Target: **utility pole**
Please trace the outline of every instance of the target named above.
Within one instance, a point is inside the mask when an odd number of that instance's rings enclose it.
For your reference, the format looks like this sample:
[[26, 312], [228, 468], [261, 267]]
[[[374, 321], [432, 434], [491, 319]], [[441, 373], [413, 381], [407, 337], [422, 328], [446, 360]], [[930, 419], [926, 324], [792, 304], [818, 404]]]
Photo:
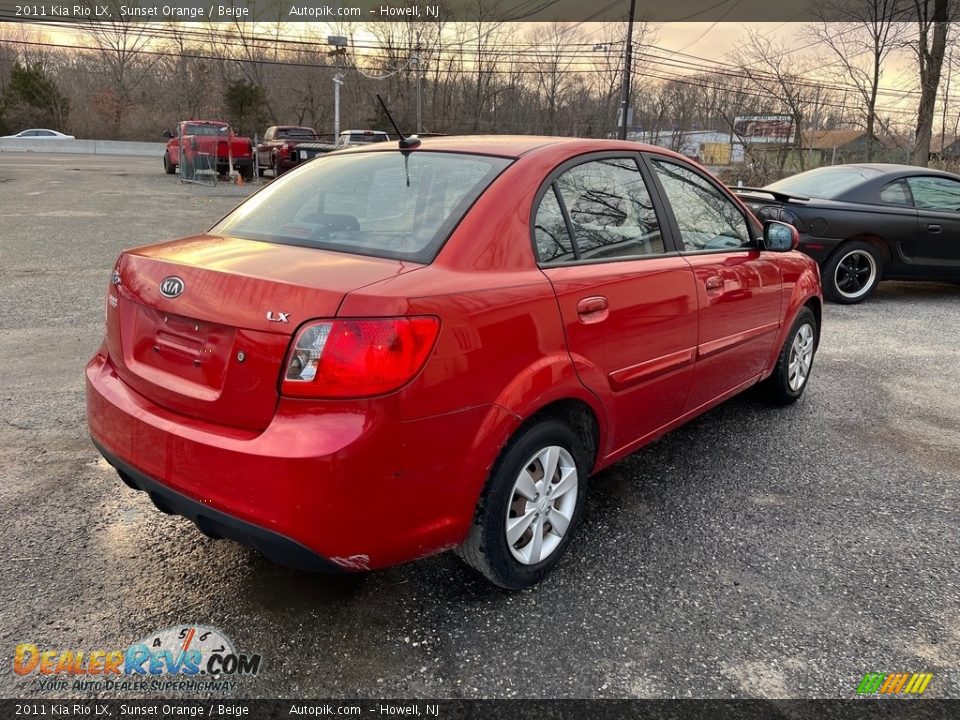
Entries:
[[630, 83], [632, 67], [632, 38], [635, 14], [635, 4], [636, 0], [631, 0], [626, 41], [623, 82], [622, 85], [622, 96], [620, 120], [619, 137], [622, 141], [626, 139], [630, 96]]
[[421, 67], [422, 61], [420, 56], [416, 55], [410, 57], [410, 64], [415, 63], [416, 73], [416, 132], [419, 134], [422, 130], [422, 94], [421, 90], [422, 78], [422, 69]]

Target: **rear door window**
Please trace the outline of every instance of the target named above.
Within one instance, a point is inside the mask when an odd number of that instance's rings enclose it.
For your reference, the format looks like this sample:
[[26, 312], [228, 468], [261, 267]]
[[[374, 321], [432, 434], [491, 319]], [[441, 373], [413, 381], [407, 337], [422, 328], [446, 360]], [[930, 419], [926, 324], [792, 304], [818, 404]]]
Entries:
[[660, 227], [647, 186], [633, 157], [610, 157], [593, 160], [576, 165], [558, 176], [542, 198], [535, 221], [534, 236], [538, 261], [542, 263], [577, 261], [584, 262], [661, 255], [666, 252]]

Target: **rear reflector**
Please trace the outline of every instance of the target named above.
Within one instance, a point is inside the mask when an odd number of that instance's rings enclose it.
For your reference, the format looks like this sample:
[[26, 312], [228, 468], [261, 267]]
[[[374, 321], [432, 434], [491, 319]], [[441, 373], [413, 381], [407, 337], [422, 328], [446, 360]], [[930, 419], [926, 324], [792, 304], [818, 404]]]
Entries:
[[401, 317], [370, 319], [340, 319], [308, 323], [298, 332], [285, 367], [281, 390], [284, 396], [321, 398], [366, 397], [388, 393], [398, 389], [407, 383], [419, 372], [434, 346], [439, 331], [440, 321], [434, 317]]

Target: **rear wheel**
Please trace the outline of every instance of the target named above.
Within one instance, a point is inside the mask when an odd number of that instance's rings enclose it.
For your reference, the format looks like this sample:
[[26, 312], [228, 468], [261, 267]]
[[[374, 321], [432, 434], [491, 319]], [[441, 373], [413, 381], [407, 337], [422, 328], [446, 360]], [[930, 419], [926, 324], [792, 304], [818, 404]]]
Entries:
[[861, 302], [872, 293], [880, 279], [882, 270], [882, 260], [876, 247], [868, 243], [860, 241], [853, 241], [844, 244], [833, 253], [823, 270], [823, 286], [826, 297], [832, 301], [843, 304], [853, 304]]
[[164, 169], [166, 174], [175, 174], [177, 166], [170, 162], [169, 153], [164, 153]]
[[245, 181], [249, 181], [253, 179], [254, 171], [252, 164], [243, 166], [240, 170], [241, 175]]
[[799, 311], [781, 350], [773, 374], [763, 383], [767, 398], [772, 404], [785, 405], [795, 402], [802, 394], [809, 379], [818, 342], [818, 331], [816, 319], [809, 307], [804, 307]]
[[520, 589], [537, 583], [552, 570], [563, 553], [580, 518], [589, 470], [582, 442], [564, 422], [554, 418], [546, 418], [527, 426], [512, 439], [495, 465], [477, 509], [475, 521], [467, 539], [457, 552], [463, 560], [494, 584], [509, 589]]

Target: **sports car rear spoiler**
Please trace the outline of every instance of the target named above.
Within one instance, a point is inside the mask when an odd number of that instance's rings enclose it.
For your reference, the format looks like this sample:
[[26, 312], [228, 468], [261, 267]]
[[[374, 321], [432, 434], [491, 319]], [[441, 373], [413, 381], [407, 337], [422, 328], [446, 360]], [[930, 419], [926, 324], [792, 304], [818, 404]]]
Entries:
[[765, 188], [761, 188], [737, 186], [729, 186], [730, 190], [737, 194], [750, 194], [759, 193], [768, 195], [772, 197], [777, 201], [786, 202], [793, 200], [798, 201], [809, 201], [811, 197], [789, 193], [785, 193]]

